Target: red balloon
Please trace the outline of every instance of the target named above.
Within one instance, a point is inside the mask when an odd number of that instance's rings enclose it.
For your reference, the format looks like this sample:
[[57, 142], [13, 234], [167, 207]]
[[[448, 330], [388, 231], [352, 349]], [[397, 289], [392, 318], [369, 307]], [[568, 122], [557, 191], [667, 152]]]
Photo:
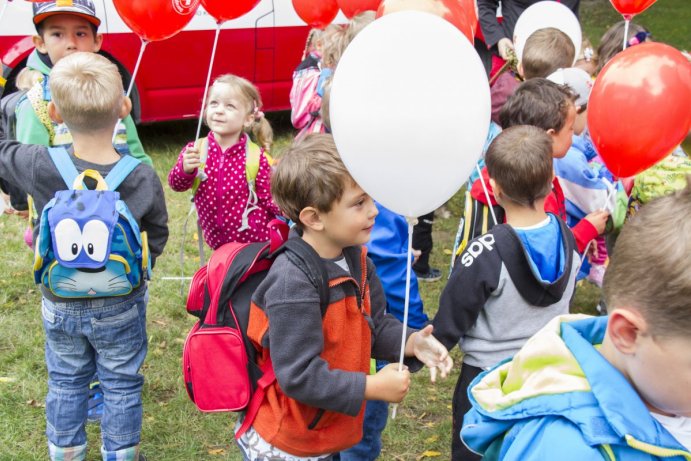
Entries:
[[240, 17], [252, 10], [259, 2], [261, 0], [201, 0], [201, 4], [206, 11], [220, 23]]
[[641, 13], [657, 1], [655, 0], [610, 0], [611, 3], [616, 10], [626, 18], [629, 19], [635, 15]]
[[661, 43], [644, 43], [627, 49], [614, 57], [603, 69], [595, 81], [588, 104], [588, 126], [595, 147], [612, 173], [620, 177], [630, 177], [650, 167], [668, 155], [687, 135], [691, 127], [691, 64], [678, 50]]
[[199, 0], [114, 0], [114, 5], [119, 15], [131, 30], [145, 41], [157, 41], [169, 38], [181, 31], [194, 16], [199, 4]]
[[442, 17], [451, 23], [469, 39], [471, 44], [474, 42], [474, 29], [459, 0], [384, 0], [377, 11], [377, 17], [398, 11], [413, 10], [427, 12]]
[[331, 23], [338, 13], [339, 8], [336, 0], [292, 0], [293, 6], [296, 12], [301, 19], [312, 27], [316, 28], [323, 29]]
[[478, 20], [479, 22], [478, 13], [477, 0], [460, 0], [460, 4], [473, 31], [474, 37], [478, 27]]
[[348, 19], [352, 19], [356, 15], [365, 11], [377, 11], [378, 8], [382, 1], [383, 0], [337, 0], [337, 4], [341, 10]]

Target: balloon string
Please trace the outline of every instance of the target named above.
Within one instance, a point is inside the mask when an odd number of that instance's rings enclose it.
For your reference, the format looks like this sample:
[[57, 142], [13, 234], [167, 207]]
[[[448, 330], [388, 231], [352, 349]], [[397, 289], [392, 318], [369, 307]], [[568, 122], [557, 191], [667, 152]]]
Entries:
[[[403, 372], [403, 367], [405, 348], [409, 311], [410, 289], [411, 279], [412, 257], [412, 247], [413, 229], [417, 218], [405, 217], [408, 224], [408, 243], [406, 273], [406, 284], [404, 306], [403, 322], [401, 346], [399, 360], [399, 372]], [[395, 420], [398, 405], [394, 403], [392, 410], [391, 418]]]
[[624, 36], [623, 41], [623, 46], [622, 50], [626, 50], [627, 46], [628, 38], [628, 33], [630, 22], [630, 18], [625, 18]]
[[476, 169], [479, 175], [479, 178], [481, 182], [486, 200], [487, 200], [487, 205], [489, 208], [495, 226], [498, 225], [497, 219], [490, 198], [489, 192], [481, 171], [478, 164], [476, 164]]
[[211, 58], [209, 64], [207, 76], [203, 95], [198, 124], [196, 132], [195, 140], [199, 138], [201, 130], [202, 122], [204, 118], [204, 113], [206, 101], [207, 96], [212, 72], [214, 62], [221, 28], [221, 22], [218, 21], [215, 36], [212, 51]]
[[[131, 93], [133, 89], [136, 77], [138, 73], [139, 69], [143, 56], [146, 47], [149, 42], [143, 38], [141, 38], [141, 43], [140, 50], [130, 81], [126, 94], [125, 93], [126, 97], [130, 97]], [[112, 142], [114, 143], [118, 132], [118, 128], [122, 120], [119, 118], [116, 123], [113, 134], [112, 138]]]

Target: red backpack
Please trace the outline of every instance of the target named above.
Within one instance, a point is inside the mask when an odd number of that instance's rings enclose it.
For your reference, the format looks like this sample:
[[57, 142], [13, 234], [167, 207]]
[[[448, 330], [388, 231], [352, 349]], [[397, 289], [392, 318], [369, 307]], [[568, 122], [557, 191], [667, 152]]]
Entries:
[[246, 336], [252, 294], [265, 277], [276, 256], [282, 252], [305, 273], [320, 294], [322, 317], [328, 304], [328, 279], [323, 262], [314, 249], [300, 238], [287, 238], [288, 226], [280, 220], [274, 220], [269, 225], [271, 241], [264, 243], [228, 243], [215, 250], [207, 264], [196, 272], [190, 286], [186, 307], [188, 312], [200, 319], [190, 331], [183, 347], [183, 373], [187, 393], [198, 409], [204, 412], [246, 412], [244, 423], [235, 437], [240, 437], [251, 425], [264, 397], [265, 389], [276, 380], [270, 360], [260, 368], [256, 362], [256, 350]]

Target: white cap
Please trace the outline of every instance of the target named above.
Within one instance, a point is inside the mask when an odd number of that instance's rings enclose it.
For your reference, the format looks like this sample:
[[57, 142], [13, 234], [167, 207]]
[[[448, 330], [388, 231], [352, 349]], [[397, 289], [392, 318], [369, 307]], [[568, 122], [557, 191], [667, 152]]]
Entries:
[[587, 104], [592, 88], [593, 82], [589, 74], [585, 71], [579, 68], [572, 68], [559, 69], [547, 77], [548, 80], [561, 85], [567, 85], [574, 93], [577, 97], [575, 104], [578, 106], [583, 106]]

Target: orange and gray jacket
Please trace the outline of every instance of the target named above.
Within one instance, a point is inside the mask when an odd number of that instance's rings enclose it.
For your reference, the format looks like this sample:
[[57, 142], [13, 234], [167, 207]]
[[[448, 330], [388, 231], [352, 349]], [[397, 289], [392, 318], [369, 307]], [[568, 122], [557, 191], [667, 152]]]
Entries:
[[[253, 296], [247, 335], [258, 350], [259, 366], [271, 357], [276, 379], [270, 387], [253, 424], [254, 429], [269, 443], [293, 455], [306, 456], [335, 452], [356, 444], [361, 439], [366, 376], [370, 367], [370, 357], [397, 362], [403, 325], [392, 316], [385, 313], [386, 303], [382, 287], [363, 246], [343, 249], [350, 273], [346, 272], [333, 261], [324, 259], [329, 281], [329, 304], [322, 317], [318, 291], [300, 268], [295, 265], [285, 253], [278, 256], [270, 271]], [[411, 362], [411, 368], [420, 364]]]

